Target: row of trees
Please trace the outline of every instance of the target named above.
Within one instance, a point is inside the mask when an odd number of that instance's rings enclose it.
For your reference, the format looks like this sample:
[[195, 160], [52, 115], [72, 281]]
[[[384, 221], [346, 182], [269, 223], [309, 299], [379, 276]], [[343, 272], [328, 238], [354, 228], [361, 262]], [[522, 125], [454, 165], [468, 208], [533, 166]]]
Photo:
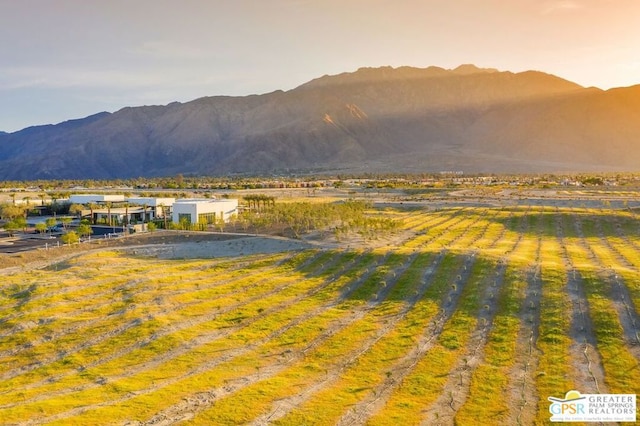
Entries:
[[[0, 207], [0, 216], [5, 222], [3, 228], [12, 235], [19, 230], [26, 230], [27, 226], [27, 216], [28, 206], [20, 205], [6, 204]], [[35, 225], [35, 230], [40, 233], [52, 232], [53, 228], [60, 222], [66, 231], [73, 218], [67, 217], [55, 218], [51, 217], [42, 222]], [[76, 231], [72, 231], [79, 237], [85, 237], [91, 235], [93, 231], [88, 221], [85, 221], [77, 227]], [[69, 210], [75, 214], [80, 214], [73, 210], [73, 204]], [[82, 206], [79, 206], [81, 212]]]
[[302, 234], [318, 230], [332, 230], [338, 238], [352, 232], [356, 232], [366, 238], [376, 238], [395, 231], [399, 228], [399, 223], [393, 219], [368, 215], [367, 211], [372, 206], [366, 201], [349, 201], [335, 203], [311, 203], [305, 202], [273, 204], [271, 208], [259, 211], [246, 211], [237, 218], [237, 224], [245, 230], [250, 229], [267, 231], [271, 229], [280, 229], [296, 238], [300, 238]]
[[229, 225], [233, 228], [248, 232], [278, 233], [296, 238], [300, 238], [303, 234], [315, 231], [332, 232], [339, 239], [351, 233], [356, 233], [367, 239], [373, 239], [395, 232], [400, 226], [399, 222], [390, 218], [370, 214], [371, 205], [368, 201], [352, 200], [344, 202], [324, 203], [295, 202], [291, 203], [275, 203], [275, 197], [260, 195], [251, 195], [244, 198], [251, 208], [244, 210], [241, 214], [232, 216], [228, 224], [218, 217], [214, 223], [191, 223], [186, 220], [176, 224], [170, 224], [170, 229], [193, 230], [207, 230], [213, 227], [219, 231], [227, 229]]
[[26, 211], [24, 207], [19, 206], [11, 204], [5, 204], [0, 209], [0, 214], [1, 218], [5, 221], [4, 228], [11, 236], [17, 231], [23, 229], [27, 227], [26, 215]]
[[267, 208], [275, 206], [275, 197], [262, 194], [248, 194], [243, 197], [247, 203], [249, 207], [258, 210], [266, 210]]
[[[277, 178], [262, 176], [186, 176], [179, 174], [174, 176], [103, 180], [95, 179], [16, 181], [1, 181], [0, 187], [8, 191], [14, 191], [10, 194], [14, 199], [20, 191], [24, 190], [37, 193], [43, 204], [45, 196], [53, 200], [69, 197], [69, 188], [79, 187], [91, 189], [110, 188], [125, 188], [129, 190], [137, 190], [174, 189], [178, 192], [185, 189], [202, 190], [205, 197], [210, 190], [242, 189], [281, 188], [313, 188], [331, 186], [340, 187], [349, 181], [366, 181], [371, 186], [377, 188], [383, 187], [398, 188], [422, 187], [426, 180], [448, 185], [453, 178], [460, 177], [455, 174], [439, 173], [379, 173], [317, 174], [303, 178], [295, 173], [287, 171]], [[489, 174], [497, 180], [509, 180], [525, 178], [531, 184], [535, 185], [541, 182], [554, 182], [559, 183], [567, 179], [577, 181], [589, 185], [601, 185], [613, 180], [619, 185], [628, 185], [637, 186], [640, 179], [638, 173], [563, 174], [544, 174], [514, 175]], [[468, 174], [463, 175], [470, 178], [488, 175]], [[162, 196], [170, 196], [164, 192]]]
[[[0, 215], [4, 218], [14, 218], [20, 216], [28, 217], [29, 216], [45, 214], [78, 214], [82, 211], [82, 206], [75, 204], [58, 203], [57, 200], [53, 200], [51, 204], [45, 205], [44, 203], [39, 205], [35, 203], [32, 204], [28, 199], [26, 202], [17, 204], [15, 201], [5, 204], [0, 207]], [[28, 198], [26, 196], [23, 201]]]

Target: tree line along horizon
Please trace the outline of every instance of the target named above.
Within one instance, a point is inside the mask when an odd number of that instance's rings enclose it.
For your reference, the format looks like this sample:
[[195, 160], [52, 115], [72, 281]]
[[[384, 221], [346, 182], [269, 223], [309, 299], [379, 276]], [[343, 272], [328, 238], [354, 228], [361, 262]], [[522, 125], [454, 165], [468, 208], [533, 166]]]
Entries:
[[470, 173], [452, 174], [448, 172], [401, 173], [367, 173], [355, 174], [289, 173], [275, 173], [270, 175], [196, 176], [178, 174], [174, 176], [100, 179], [68, 179], [17, 181], [0, 181], [0, 192], [22, 192], [26, 189], [52, 197], [64, 198], [74, 189], [93, 189], [120, 188], [124, 190], [147, 191], [151, 197], [154, 190], [238, 190], [306, 188], [340, 187], [349, 181], [365, 181], [372, 185], [390, 185], [407, 186], [424, 184], [425, 181], [438, 182], [444, 185], [460, 178], [471, 179], [488, 176], [500, 180], [519, 180], [534, 184], [541, 182], [559, 182], [570, 180], [588, 186], [601, 186], [613, 181], [620, 185], [640, 183], [640, 172], [530, 173], [513, 174], [503, 173]]

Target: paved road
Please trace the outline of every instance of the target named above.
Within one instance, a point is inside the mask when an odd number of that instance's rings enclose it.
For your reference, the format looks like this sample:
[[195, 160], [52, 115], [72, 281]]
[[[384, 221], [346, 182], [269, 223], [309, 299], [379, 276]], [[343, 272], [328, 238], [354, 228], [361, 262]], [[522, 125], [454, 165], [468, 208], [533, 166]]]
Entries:
[[48, 238], [34, 237], [29, 237], [29, 235], [10, 238], [5, 236], [0, 238], [0, 253], [9, 254], [32, 250], [39, 248], [43, 248], [55, 246], [62, 244], [59, 239], [59, 237]]
[[[0, 254], [7, 254], [18, 253], [31, 250], [55, 247], [63, 244], [60, 239], [61, 233], [54, 233], [51, 237], [37, 234], [28, 234], [17, 233], [14, 237], [10, 237], [6, 232], [0, 232]], [[92, 239], [103, 238], [109, 238], [122, 235], [122, 228], [105, 227], [95, 226], [93, 229]], [[113, 233], [115, 228], [116, 234]]]

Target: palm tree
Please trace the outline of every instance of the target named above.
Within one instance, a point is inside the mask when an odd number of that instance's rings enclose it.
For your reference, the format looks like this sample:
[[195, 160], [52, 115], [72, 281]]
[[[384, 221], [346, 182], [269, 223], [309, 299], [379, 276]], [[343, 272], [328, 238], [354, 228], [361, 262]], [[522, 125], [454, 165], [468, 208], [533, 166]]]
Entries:
[[59, 198], [59, 194], [56, 192], [50, 192], [49, 195], [52, 201], [51, 205], [51, 209], [55, 217], [57, 210], [57, 199]]
[[112, 202], [106, 202], [107, 212], [107, 221], [109, 226], [113, 225], [112, 224], [112, 220], [111, 213]]
[[24, 212], [24, 215], [26, 219], [28, 216], [30, 204], [31, 197], [27, 196], [23, 197], [23, 199], [26, 205]]
[[167, 221], [166, 212], [164, 208], [164, 204], [160, 204], [156, 207], [158, 208], [162, 211], [162, 215], [164, 220], [164, 229], [168, 229], [167, 226]]
[[127, 202], [124, 203], [125, 209], [125, 216], [123, 222], [124, 225], [128, 225], [129, 223], [129, 203]]
[[79, 204], [72, 204], [69, 208], [69, 213], [72, 214], [77, 215], [79, 220], [83, 219], [82, 218], [82, 216], [83, 206]]
[[95, 225], [96, 223], [96, 221], [94, 217], [94, 209], [98, 207], [95, 203], [89, 203], [90, 214], [91, 218], [90, 217], [91, 224]]

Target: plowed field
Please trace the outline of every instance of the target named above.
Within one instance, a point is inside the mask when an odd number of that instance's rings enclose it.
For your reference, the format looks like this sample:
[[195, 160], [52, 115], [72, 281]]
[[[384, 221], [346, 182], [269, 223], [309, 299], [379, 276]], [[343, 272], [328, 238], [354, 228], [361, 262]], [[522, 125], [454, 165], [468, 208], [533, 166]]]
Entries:
[[290, 425], [313, 424], [545, 424], [550, 418], [548, 396], [561, 397], [572, 388], [585, 393], [640, 393], [640, 220], [631, 210], [532, 206], [528, 207], [464, 207], [386, 212], [403, 223], [398, 237], [373, 244], [344, 244], [344, 248], [311, 247], [278, 241], [276, 250], [263, 249], [269, 243], [248, 238], [235, 241], [229, 255], [207, 256], [207, 245], [189, 251], [178, 245], [94, 249], [42, 268], [5, 271], [0, 286], [0, 424], [277, 424]]

